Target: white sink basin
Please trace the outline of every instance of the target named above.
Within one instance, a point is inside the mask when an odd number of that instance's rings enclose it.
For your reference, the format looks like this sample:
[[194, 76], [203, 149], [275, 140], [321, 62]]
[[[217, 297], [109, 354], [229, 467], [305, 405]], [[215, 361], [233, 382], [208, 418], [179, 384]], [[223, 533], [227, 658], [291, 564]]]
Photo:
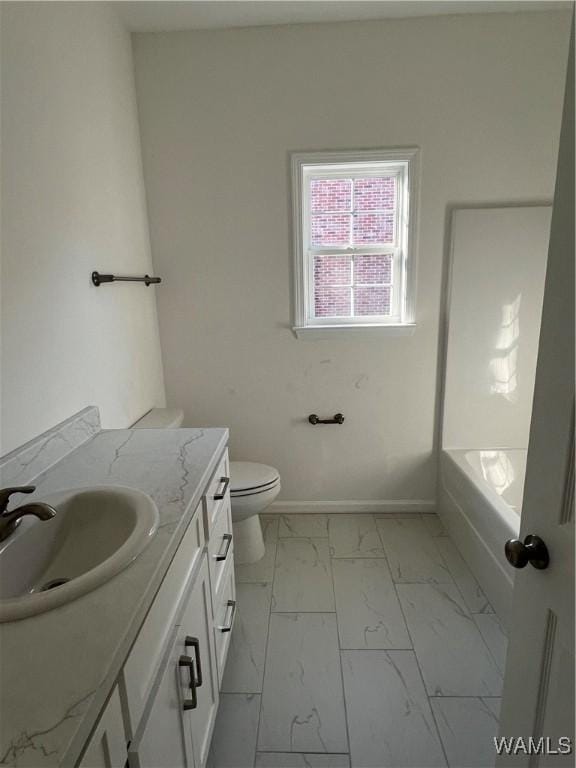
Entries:
[[57, 515], [47, 522], [31, 517], [24, 517], [18, 529], [0, 545], [0, 622], [13, 621], [52, 609], [73, 600], [103, 584], [132, 562], [144, 549], [156, 533], [159, 517], [156, 505], [148, 495], [134, 489], [117, 486], [96, 487], [72, 489], [34, 500], [48, 503], [57, 510]]

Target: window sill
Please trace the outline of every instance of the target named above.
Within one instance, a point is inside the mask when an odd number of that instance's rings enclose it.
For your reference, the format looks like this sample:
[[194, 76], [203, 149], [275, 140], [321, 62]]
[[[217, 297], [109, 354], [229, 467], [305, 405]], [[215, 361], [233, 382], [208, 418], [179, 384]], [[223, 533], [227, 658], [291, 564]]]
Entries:
[[406, 323], [402, 324], [373, 324], [369, 325], [349, 324], [325, 326], [297, 326], [292, 328], [293, 333], [298, 339], [315, 340], [325, 340], [331, 338], [377, 338], [403, 336], [410, 336], [414, 334], [416, 326], [414, 323]]

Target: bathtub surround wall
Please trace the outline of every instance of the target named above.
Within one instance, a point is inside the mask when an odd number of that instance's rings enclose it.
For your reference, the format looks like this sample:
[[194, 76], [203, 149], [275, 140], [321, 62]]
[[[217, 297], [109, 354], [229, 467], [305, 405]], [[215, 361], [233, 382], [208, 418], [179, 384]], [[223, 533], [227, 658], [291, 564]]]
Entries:
[[452, 217], [452, 249], [443, 417], [442, 445], [445, 449], [462, 448], [491, 449], [500, 448], [527, 449], [533, 397], [552, 206], [455, 210]]
[[551, 206], [535, 206], [456, 210], [452, 213], [452, 242], [443, 402], [442, 447], [439, 464], [438, 512], [502, 621], [507, 622], [511, 611], [514, 574], [504, 556], [503, 543], [519, 534], [522, 501], [535, 378], [551, 219]]
[[[186, 424], [229, 424], [232, 456], [276, 465], [282, 477], [284, 510], [427, 508], [435, 496], [435, 391], [445, 212], [448, 204], [551, 199], [553, 189], [570, 16], [563, 13], [526, 13], [134, 35], [137, 88], [154, 261], [166, 281], [158, 295], [161, 335], [169, 403], [185, 408]], [[415, 334], [410, 336], [332, 337], [316, 342], [295, 339], [292, 333], [288, 151], [385, 147], [418, 145], [421, 149], [421, 189]], [[313, 427], [306, 420], [309, 413], [327, 416], [344, 412], [345, 425]]]
[[90, 271], [143, 274], [152, 271], [136, 109], [130, 39], [111, 7], [97, 3], [3, 3], [1, 8], [2, 166], [2, 456], [93, 402], [100, 407], [103, 427], [126, 427], [152, 407], [164, 403], [162, 373], [154, 288], [124, 284], [95, 288], [90, 283]]

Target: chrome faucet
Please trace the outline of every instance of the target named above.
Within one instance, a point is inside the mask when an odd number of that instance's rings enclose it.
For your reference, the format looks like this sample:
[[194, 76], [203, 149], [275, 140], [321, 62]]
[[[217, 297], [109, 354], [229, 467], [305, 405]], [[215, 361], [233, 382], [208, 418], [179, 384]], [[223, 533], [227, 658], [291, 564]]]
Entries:
[[0, 543], [8, 538], [16, 529], [24, 516], [32, 515], [41, 520], [46, 521], [54, 517], [58, 513], [53, 507], [43, 502], [34, 502], [20, 506], [11, 511], [7, 511], [7, 507], [9, 503], [11, 495], [17, 493], [23, 493], [27, 494], [32, 493], [36, 490], [36, 486], [22, 486], [20, 487], [13, 487], [0, 490]]

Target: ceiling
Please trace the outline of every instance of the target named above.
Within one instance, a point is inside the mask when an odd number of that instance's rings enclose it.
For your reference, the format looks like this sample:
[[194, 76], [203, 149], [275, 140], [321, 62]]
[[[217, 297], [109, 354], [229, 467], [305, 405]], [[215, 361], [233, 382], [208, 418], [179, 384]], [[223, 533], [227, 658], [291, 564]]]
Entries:
[[381, 19], [454, 14], [541, 11], [573, 8], [573, 2], [557, 2], [553, 0], [531, 0], [527, 1], [489, 0], [446, 0], [440, 3], [433, 0], [398, 0], [394, 1], [334, 0], [330, 1], [296, 0], [289, 2], [282, 0], [183, 0], [176, 2], [169, 0], [147, 0], [142, 2], [137, 0], [130, 2], [112, 2], [130, 31], [169, 31], [257, 26], [270, 25]]

